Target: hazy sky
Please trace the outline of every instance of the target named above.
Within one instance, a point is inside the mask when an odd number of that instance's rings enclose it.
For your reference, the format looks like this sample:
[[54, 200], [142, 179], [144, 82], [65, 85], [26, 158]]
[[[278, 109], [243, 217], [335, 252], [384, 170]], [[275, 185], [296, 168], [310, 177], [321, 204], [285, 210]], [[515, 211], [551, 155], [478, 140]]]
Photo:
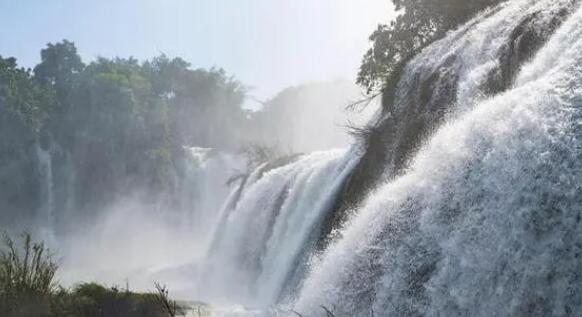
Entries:
[[0, 55], [17, 57], [22, 66], [34, 66], [39, 60], [39, 51], [47, 43], [67, 39], [75, 42], [84, 60], [89, 61], [98, 56], [136, 57], [141, 60], [163, 53], [172, 56], [180, 56], [192, 63], [193, 67], [222, 67], [245, 83], [254, 87], [253, 94], [262, 100], [286, 87], [304, 82], [342, 78], [353, 80], [362, 57], [369, 44], [367, 39], [378, 23], [385, 22], [393, 15], [388, 0], [50, 0], [0, 0]]

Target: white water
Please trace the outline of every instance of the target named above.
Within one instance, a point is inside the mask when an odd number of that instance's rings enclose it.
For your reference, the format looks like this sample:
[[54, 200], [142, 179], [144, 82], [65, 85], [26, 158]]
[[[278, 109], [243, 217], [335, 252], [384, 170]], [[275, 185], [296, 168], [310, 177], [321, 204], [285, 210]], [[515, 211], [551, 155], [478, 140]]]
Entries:
[[215, 229], [219, 219], [221, 207], [232, 189], [228, 184], [229, 179], [239, 173], [243, 172], [246, 168], [246, 159], [241, 155], [222, 152], [212, 149], [195, 147], [186, 149], [188, 154], [188, 160], [184, 182], [181, 186], [182, 192], [179, 196], [181, 200], [180, 204], [181, 214], [179, 218], [180, 224], [183, 229], [196, 231], [198, 237], [197, 244], [205, 245], [210, 241], [200, 241], [207, 239]]
[[202, 148], [186, 148], [187, 159], [181, 186], [182, 192], [176, 193], [177, 203], [173, 205], [164, 200], [145, 203], [140, 195], [133, 197], [122, 197], [108, 206], [103, 206], [99, 211], [99, 216], [92, 219], [90, 223], [76, 226], [74, 231], [70, 232], [59, 245], [61, 260], [60, 281], [66, 285], [72, 285], [81, 281], [96, 281], [110, 285], [123, 285], [127, 282], [133, 290], [151, 290], [154, 282], [160, 281], [168, 285], [177, 299], [192, 299], [195, 280], [193, 278], [209, 241], [208, 237], [216, 225], [221, 205], [231, 190], [227, 183], [230, 177], [240, 172], [246, 165], [243, 156]]
[[265, 172], [262, 176], [257, 173], [266, 166], [259, 167], [255, 173], [249, 177], [249, 181], [235, 209], [228, 211], [227, 218], [215, 237], [216, 241], [208, 256], [198, 284], [200, 288], [198, 295], [203, 299], [223, 303], [235, 303], [265, 307], [275, 303], [281, 294], [285, 284], [291, 281], [305, 248], [309, 248], [309, 242], [314, 240], [313, 233], [318, 231], [319, 226], [334, 200], [345, 178], [359, 159], [354, 150], [339, 151], [318, 152], [300, 157], [295, 162]]
[[41, 226], [46, 231], [45, 233], [49, 235], [48, 239], [52, 238], [54, 221], [54, 201], [53, 178], [53, 167], [50, 149], [46, 150], [42, 149], [40, 145], [35, 146], [39, 167], [39, 171], [42, 177], [41, 192], [41, 206], [40, 210], [41, 216]]
[[524, 60], [524, 51], [534, 53], [532, 48], [522, 44], [530, 42], [532, 34], [543, 41], [550, 36], [556, 19], [561, 11], [572, 6], [572, 0], [545, 1], [514, 0], [485, 11], [457, 30], [451, 32], [443, 39], [429, 46], [408, 63], [396, 88], [394, 100], [385, 106], [387, 110], [381, 120], [391, 131], [392, 137], [384, 145], [388, 160], [384, 164], [382, 179], [388, 180], [393, 178], [395, 174], [401, 174], [402, 158], [410, 158], [419, 146], [418, 140], [425, 141], [443, 121], [453, 120], [462, 114], [473, 109], [483, 100], [505, 89], [514, 77], [520, 62]]
[[[429, 76], [441, 73], [439, 80], [434, 86], [429, 104], [439, 102], [441, 96], [447, 94], [453, 81], [456, 82], [456, 102], [448, 110], [454, 113], [460, 110], [470, 110], [486, 96], [484, 91], [489, 74], [493, 71], [502, 67], [500, 59], [502, 55], [508, 47], [512, 33], [523, 21], [536, 14], [534, 21], [536, 28], [536, 32], [542, 34], [547, 32], [548, 26], [559, 11], [571, 5], [572, 0], [513, 0], [484, 12], [474, 19], [450, 34], [445, 38], [427, 48], [407, 64], [404, 75], [399, 83], [395, 103], [395, 110], [399, 113], [407, 111], [408, 106], [418, 100], [420, 93], [418, 84], [426, 81]], [[450, 81], [449, 85], [442, 81]]]
[[[294, 308], [305, 316], [325, 316], [320, 304], [329, 307], [338, 316], [415, 316], [460, 316], [573, 315], [582, 310], [582, 282], [579, 273], [582, 269], [582, 225], [580, 221], [582, 205], [582, 148], [580, 144], [582, 117], [582, 10], [577, 10], [557, 32], [530, 63], [522, 69], [513, 88], [501, 95], [485, 100], [471, 96], [475, 87], [460, 85], [461, 101], [476, 106], [467, 108], [462, 116], [445, 124], [420, 151], [405, 175], [377, 188], [347, 226], [341, 237], [324, 253], [306, 280]], [[491, 23], [489, 43], [495, 44], [497, 35], [502, 38], [504, 26], [520, 19], [529, 7], [555, 8], [565, 1], [512, 1], [492, 17], [483, 20], [484, 25]], [[469, 54], [465, 64], [488, 68]], [[456, 40], [450, 38], [436, 45], [453, 47]]]
[[[582, 149], [579, 144], [582, 67], [582, 13], [577, 11], [523, 70], [510, 90], [492, 99], [485, 90], [490, 72], [502, 67], [499, 61], [515, 28], [534, 12], [537, 27], [542, 34], [558, 11], [573, 2], [569, 0], [514, 0], [485, 13], [426, 50], [408, 64], [396, 95], [394, 117], [406, 112], [419, 99], [420, 84], [436, 73], [446, 73], [435, 86], [427, 107], [438, 104], [454, 88], [454, 103], [447, 107], [446, 123], [425, 143], [403, 176], [379, 187], [358, 210], [337, 239], [322, 255], [312, 253], [322, 222], [360, 156], [353, 150], [314, 153], [268, 171], [269, 164], [260, 165], [249, 177], [241, 192], [224, 185], [235, 169], [242, 169], [242, 159], [204, 149], [190, 149], [191, 156], [177, 210], [144, 212], [152, 207], [128, 202], [111, 207], [91, 230], [83, 229], [71, 244], [70, 259], [64, 266], [70, 281], [97, 280], [119, 285], [127, 278], [132, 288], [150, 288], [154, 279], [163, 281], [182, 298], [195, 298], [215, 302], [258, 307], [257, 312], [239, 308], [222, 310], [218, 315], [278, 315], [278, 311], [263, 311], [282, 302], [307, 316], [323, 316], [322, 304], [341, 316], [412, 316], [569, 315], [582, 310], [582, 282], [577, 275], [582, 269], [582, 229], [579, 222], [582, 203]], [[39, 148], [37, 153], [44, 178], [43, 214], [51, 225], [54, 206], [51, 156]], [[206, 253], [211, 239], [214, 246]]]

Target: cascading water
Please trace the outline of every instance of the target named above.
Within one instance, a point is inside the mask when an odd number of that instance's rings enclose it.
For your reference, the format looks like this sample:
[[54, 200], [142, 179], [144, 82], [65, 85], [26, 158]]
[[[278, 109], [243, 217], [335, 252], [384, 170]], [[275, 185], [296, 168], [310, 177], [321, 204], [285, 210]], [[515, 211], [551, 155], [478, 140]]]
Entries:
[[[216, 226], [219, 219], [219, 214], [217, 211], [229, 193], [229, 188], [228, 183], [230, 178], [246, 168], [244, 159], [239, 155], [228, 153], [206, 148], [186, 148], [187, 154], [187, 164], [185, 171], [184, 183], [181, 185], [182, 191], [179, 196], [181, 213], [180, 224], [186, 228], [183, 229], [196, 231], [199, 237], [208, 237]], [[208, 242], [198, 240], [198, 244], [205, 244]]]
[[44, 230], [50, 235], [53, 233], [54, 217], [54, 201], [53, 178], [53, 172], [52, 155], [50, 149], [46, 150], [37, 144], [35, 147], [40, 172], [42, 181], [41, 186], [41, 204], [40, 209], [41, 217], [41, 224]]
[[572, 10], [575, 1], [569, 0], [557, 1], [511, 1], [486, 11], [442, 40], [430, 46], [408, 63], [398, 84], [391, 105], [382, 120], [386, 122], [383, 127], [389, 130], [389, 137], [380, 146], [386, 154], [386, 163], [382, 168], [386, 179], [406, 168], [407, 161], [414, 155], [419, 144], [444, 121], [452, 119], [461, 113], [472, 109], [485, 98], [508, 89], [520, 65], [525, 62], [550, 35], [563, 20], [563, 16]]
[[[127, 281], [134, 289], [150, 289], [154, 282], [162, 281], [172, 288], [173, 296], [180, 298], [191, 298], [195, 282], [191, 277], [196, 270], [207, 247], [208, 237], [213, 230], [219, 217], [218, 210], [229, 193], [228, 179], [246, 167], [244, 158], [240, 155], [207, 148], [189, 148], [184, 148], [184, 158], [180, 178], [179, 191], [172, 192], [169, 198], [164, 196], [158, 201], [143, 201], [142, 196], [124, 197], [99, 210], [99, 215], [91, 219], [88, 225], [80, 226], [66, 236], [66, 240], [59, 243], [63, 259], [60, 264], [63, 274], [58, 278], [66, 285], [71, 285], [81, 280], [93, 280], [111, 284]], [[124, 254], [124, 260], [120, 262], [117, 254]]]
[[206, 260], [206, 265], [199, 282], [200, 296], [208, 300], [244, 304], [265, 307], [275, 303], [282, 294], [284, 286], [293, 279], [298, 265], [304, 252], [315, 239], [312, 235], [316, 232], [326, 212], [330, 209], [343, 182], [359, 158], [355, 150], [319, 152], [297, 158], [295, 162], [269, 170], [263, 164], [249, 178], [236, 204], [231, 204], [234, 210], [225, 210], [225, 218], [216, 234], [214, 243]]
[[[491, 69], [487, 62], [469, 53], [463, 58], [464, 64], [454, 72], [472, 80], [456, 83], [456, 107], [464, 110], [448, 120], [419, 151], [403, 175], [385, 184], [372, 193], [346, 225], [341, 235], [314, 264], [297, 297], [294, 309], [307, 316], [325, 316], [321, 305], [328, 307], [338, 316], [549, 316], [570, 316], [582, 310], [582, 282], [580, 278], [582, 247], [582, 146], [579, 140], [582, 136], [582, 14], [575, 1], [509, 1], [498, 9], [483, 15], [427, 50], [409, 66], [402, 80], [396, 100], [414, 97], [407, 89], [411, 73], [419, 61], [444, 51], [485, 31], [488, 38], [479, 51], [495, 46], [502, 47], [510, 30], [535, 11], [534, 21], [550, 20], [559, 13], [564, 21], [532, 60], [517, 70], [505, 92], [490, 98], [481, 95], [482, 79]], [[566, 17], [562, 12], [567, 8], [572, 15]], [[464, 48], [454, 53], [463, 55]]]
[[[367, 147], [384, 146], [382, 173], [385, 180], [333, 235], [335, 241], [319, 254], [310, 245], [319, 235], [322, 222], [332, 209], [331, 205], [361, 157], [351, 150], [346, 154], [316, 153], [265, 173], [261, 166], [248, 178], [245, 186], [231, 195], [230, 208], [225, 208], [199, 283], [201, 298], [264, 307], [275, 304], [308, 316], [326, 316], [325, 306], [338, 316], [410, 316], [573, 315], [582, 309], [582, 284], [577, 274], [582, 268], [581, 208], [582, 204], [582, 147], [579, 143], [582, 114], [582, 13], [577, 0], [511, 0], [487, 11], [424, 50], [407, 64], [387, 111], [370, 124], [387, 135]], [[248, 311], [219, 313], [219, 315], [271, 315], [270, 313]]]
[[409, 62], [403, 70], [399, 83], [384, 90], [383, 105], [384, 113], [377, 122], [371, 122], [369, 131], [373, 132], [367, 138], [366, 152], [346, 186], [346, 193], [340, 198], [339, 209], [332, 214], [323, 239], [325, 244], [331, 239], [330, 229], [343, 226], [353, 207], [361, 203], [370, 190], [403, 174], [419, 148], [442, 123], [472, 109], [482, 100], [509, 89], [520, 67], [535, 54], [572, 11], [576, 1], [560, 0], [551, 3], [547, 1], [510, 1], [484, 12], [468, 23], [441, 40], [428, 47]]

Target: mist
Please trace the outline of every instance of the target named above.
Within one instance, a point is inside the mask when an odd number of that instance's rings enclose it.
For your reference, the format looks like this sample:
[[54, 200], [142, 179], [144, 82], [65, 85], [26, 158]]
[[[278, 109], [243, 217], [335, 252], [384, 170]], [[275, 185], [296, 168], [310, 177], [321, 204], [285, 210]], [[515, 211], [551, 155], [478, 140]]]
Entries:
[[[269, 162], [290, 161], [307, 153], [348, 147], [354, 142], [349, 127], [364, 125], [379, 107], [374, 99], [365, 108], [349, 109], [352, 104], [366, 98], [362, 89], [346, 80], [307, 83], [287, 88], [264, 101], [251, 96], [244, 84], [220, 69], [193, 69], [187, 61], [163, 55], [144, 62], [133, 59], [100, 59], [85, 65], [73, 42], [62, 41], [42, 49], [43, 61], [31, 73], [17, 68], [16, 62], [11, 60], [13, 69], [32, 85], [38, 84], [41, 91], [56, 78], [67, 76], [67, 81], [46, 92], [55, 96], [54, 105], [42, 108], [45, 114], [38, 117], [46, 122], [37, 128], [8, 118], [26, 109], [1, 108], [5, 113], [4, 137], [21, 141], [10, 143], [13, 151], [3, 156], [6, 163], [0, 167], [7, 188], [3, 193], [5, 228], [12, 236], [27, 230], [44, 241], [53, 252], [60, 268], [57, 277], [64, 287], [73, 287], [80, 282], [92, 281], [146, 291], [157, 281], [164, 281], [178, 299], [193, 300], [200, 267], [206, 259], [234, 199], [242, 194], [253, 173]], [[71, 61], [69, 73], [53, 69], [53, 56]], [[9, 179], [9, 175], [23, 175], [29, 185], [19, 190], [18, 178]], [[248, 102], [258, 103], [257, 110], [244, 109]], [[24, 129], [24, 134], [14, 133]]]
[[176, 1], [142, 0], [86, 2], [63, 0], [39, 3], [24, 0], [0, 6], [0, 168], [0, 317], [86, 317], [457, 316], [571, 316], [582, 310], [582, 214], [582, 124], [582, 0], [418, 0]]
[[[73, 286], [80, 281], [94, 281], [144, 291], [149, 290], [155, 282], [163, 281], [172, 291], [172, 295], [182, 300], [194, 300], [197, 286], [197, 276], [211, 245], [221, 214], [227, 206], [229, 196], [238, 190], [238, 181], [231, 182], [241, 175], [249, 172], [264, 161], [253, 161], [254, 157], [248, 157], [243, 144], [240, 149], [185, 148], [185, 176], [176, 192], [165, 194], [153, 200], [145, 196], [141, 187], [128, 190], [129, 194], [118, 197], [112, 202], [93, 207], [94, 216], [60, 220], [61, 233], [53, 228], [44, 228], [40, 231], [47, 237], [58, 257], [61, 268], [58, 278], [63, 285]], [[347, 110], [348, 106], [362, 98], [362, 89], [346, 81], [339, 81], [307, 84], [288, 88], [263, 104], [261, 109], [250, 114], [253, 129], [243, 137], [249, 146], [267, 148], [270, 156], [260, 160], [347, 147], [353, 142], [348, 125], [359, 126], [364, 125], [379, 106], [373, 102], [363, 109]]]
[[282, 151], [289, 153], [302, 153], [348, 147], [354, 141], [349, 128], [365, 126], [372, 116], [374, 112], [379, 110], [379, 97], [359, 105], [353, 105], [367, 99], [362, 89], [346, 80], [335, 80], [337, 81], [307, 83], [302, 85], [288, 88], [277, 94], [263, 103], [261, 110], [252, 115], [257, 122], [255, 134], [258, 141], [268, 146], [281, 148]]

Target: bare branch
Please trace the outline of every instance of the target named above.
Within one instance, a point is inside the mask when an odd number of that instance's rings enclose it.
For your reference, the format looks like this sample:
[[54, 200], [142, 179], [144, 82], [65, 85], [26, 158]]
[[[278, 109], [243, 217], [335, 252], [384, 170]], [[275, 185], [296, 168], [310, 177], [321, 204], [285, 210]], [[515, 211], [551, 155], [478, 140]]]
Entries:
[[335, 316], [329, 309], [322, 305], [320, 306], [326, 313], [327, 317], [335, 317]]
[[382, 95], [382, 91], [378, 91], [371, 94], [364, 94], [362, 99], [360, 99], [347, 105], [345, 109], [348, 111], [353, 112], [361, 112], [365, 110], [376, 98]]
[[176, 301], [169, 299], [169, 291], [167, 287], [156, 282], [154, 285], [157, 293], [153, 294], [155, 298], [165, 312], [171, 317], [175, 317], [179, 315], [183, 315], [183, 308], [178, 305]]
[[305, 317], [303, 315], [294, 310], [291, 310], [291, 312], [300, 317]]
[[368, 124], [361, 126], [358, 125], [348, 120], [348, 121], [344, 126], [345, 129], [348, 134], [353, 136], [355, 138], [360, 139], [365, 141], [366, 140], [375, 132], [375, 127]]

